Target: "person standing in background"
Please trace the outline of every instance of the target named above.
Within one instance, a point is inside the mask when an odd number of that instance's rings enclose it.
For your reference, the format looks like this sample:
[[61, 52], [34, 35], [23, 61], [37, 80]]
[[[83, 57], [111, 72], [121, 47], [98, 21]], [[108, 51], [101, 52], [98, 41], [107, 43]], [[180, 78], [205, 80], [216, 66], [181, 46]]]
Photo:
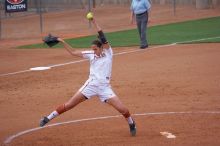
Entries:
[[137, 29], [138, 29], [140, 40], [140, 49], [144, 49], [148, 47], [147, 35], [147, 31], [148, 17], [149, 11], [151, 7], [151, 1], [147, 0], [132, 0], [131, 7], [130, 6], [131, 12], [131, 22], [133, 25], [134, 19], [135, 17], [136, 19]]

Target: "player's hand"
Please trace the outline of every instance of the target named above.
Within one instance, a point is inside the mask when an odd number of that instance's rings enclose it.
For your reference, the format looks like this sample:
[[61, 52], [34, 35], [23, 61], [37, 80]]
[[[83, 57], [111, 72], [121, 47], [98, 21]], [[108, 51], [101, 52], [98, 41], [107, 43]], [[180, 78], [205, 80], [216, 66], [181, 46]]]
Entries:
[[134, 19], [132, 17], [130, 20], [130, 24], [133, 25], [134, 23]]
[[57, 38], [58, 41], [63, 43], [65, 41], [63, 39], [59, 38]]

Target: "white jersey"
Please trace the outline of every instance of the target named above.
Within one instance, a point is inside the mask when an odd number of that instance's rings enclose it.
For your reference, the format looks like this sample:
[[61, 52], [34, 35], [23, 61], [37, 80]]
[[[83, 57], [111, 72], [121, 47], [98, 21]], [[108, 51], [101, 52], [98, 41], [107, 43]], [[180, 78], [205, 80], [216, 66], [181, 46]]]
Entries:
[[112, 69], [112, 65], [113, 53], [111, 46], [109, 49], [103, 49], [102, 55], [98, 56], [93, 52], [95, 51], [82, 51], [83, 57], [89, 59], [90, 61], [90, 71], [89, 80], [92, 80], [97, 83], [110, 83]]

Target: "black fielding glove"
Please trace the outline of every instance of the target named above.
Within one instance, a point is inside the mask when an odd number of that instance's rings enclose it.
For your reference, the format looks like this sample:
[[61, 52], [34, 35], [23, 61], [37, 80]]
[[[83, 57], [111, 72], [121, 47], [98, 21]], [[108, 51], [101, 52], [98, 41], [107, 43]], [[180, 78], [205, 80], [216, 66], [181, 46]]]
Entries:
[[49, 46], [50, 47], [52, 47], [59, 43], [58, 38], [58, 37], [53, 36], [50, 34], [44, 38], [43, 41], [43, 42]]

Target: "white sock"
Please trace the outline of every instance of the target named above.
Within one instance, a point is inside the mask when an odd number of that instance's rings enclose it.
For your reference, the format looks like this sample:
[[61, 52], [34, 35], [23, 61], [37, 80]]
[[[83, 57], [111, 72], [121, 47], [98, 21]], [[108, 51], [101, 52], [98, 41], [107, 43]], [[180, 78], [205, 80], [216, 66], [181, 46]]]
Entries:
[[128, 124], [133, 124], [134, 122], [132, 118], [130, 117], [127, 118]]
[[56, 111], [54, 111], [48, 116], [46, 117], [50, 120], [51, 120], [59, 115], [60, 114]]

